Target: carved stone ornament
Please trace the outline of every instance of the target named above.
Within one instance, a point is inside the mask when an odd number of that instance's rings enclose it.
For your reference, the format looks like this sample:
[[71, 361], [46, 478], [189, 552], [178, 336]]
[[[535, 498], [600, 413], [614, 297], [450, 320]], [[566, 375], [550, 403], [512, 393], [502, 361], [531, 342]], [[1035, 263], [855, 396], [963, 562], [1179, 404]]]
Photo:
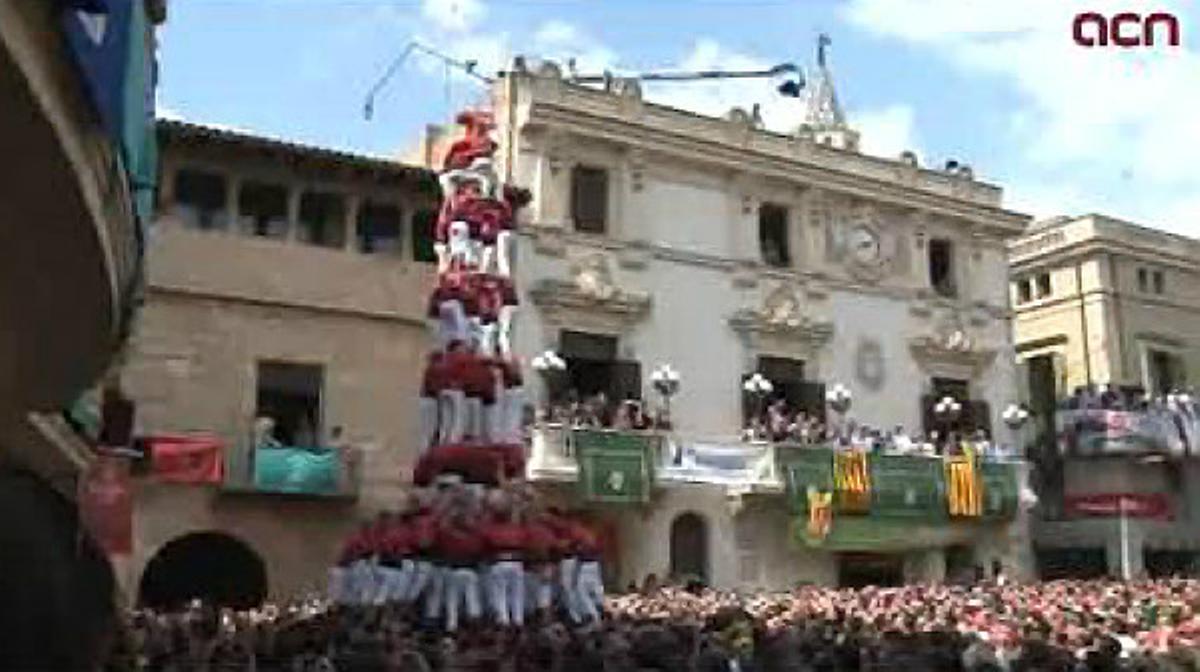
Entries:
[[546, 278], [535, 283], [530, 292], [533, 303], [545, 313], [551, 322], [570, 324], [599, 323], [608, 330], [618, 330], [630, 323], [643, 319], [651, 308], [651, 298], [648, 293], [624, 290], [614, 281], [608, 256], [602, 253], [592, 253], [578, 259], [571, 265], [571, 280]]
[[841, 257], [851, 275], [862, 282], [878, 283], [886, 274], [892, 255], [884, 236], [878, 211], [869, 205], [861, 205], [854, 208], [846, 224], [847, 228], [843, 233]]
[[767, 294], [760, 307], [742, 309], [734, 313], [729, 320], [731, 327], [746, 337], [757, 340], [764, 337], [777, 339], [790, 345], [809, 350], [824, 346], [833, 337], [833, 323], [816, 321], [806, 314], [796, 292], [786, 283], [780, 283]]
[[916, 337], [910, 340], [910, 349], [919, 365], [927, 369], [943, 366], [950, 366], [967, 368], [973, 376], [991, 364], [997, 354], [995, 350], [982, 347], [973, 339], [960, 314], [952, 313], [943, 320], [931, 335]]
[[856, 378], [867, 390], [876, 391], [881, 389], [886, 379], [886, 364], [882, 344], [877, 339], [865, 338], [860, 338], [856, 351], [855, 362]]

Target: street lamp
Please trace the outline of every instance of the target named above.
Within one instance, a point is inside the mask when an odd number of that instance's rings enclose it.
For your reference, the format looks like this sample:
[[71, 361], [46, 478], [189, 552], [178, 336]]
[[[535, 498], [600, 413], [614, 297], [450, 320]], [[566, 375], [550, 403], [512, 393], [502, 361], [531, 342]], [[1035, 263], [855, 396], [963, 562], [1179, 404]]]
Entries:
[[949, 439], [950, 429], [955, 420], [958, 418], [962, 410], [962, 404], [951, 396], [945, 396], [934, 405], [933, 412], [942, 427], [945, 434], [944, 440], [949, 447]]
[[558, 354], [551, 350], [547, 350], [532, 359], [531, 366], [543, 379], [544, 394], [543, 413], [545, 415], [550, 403], [550, 390], [557, 375], [566, 370], [566, 363]]
[[664, 409], [664, 420], [670, 423], [670, 400], [679, 391], [681, 383], [680, 374], [668, 364], [663, 364], [654, 370], [650, 376], [652, 385], [662, 398]]
[[1030, 418], [1030, 412], [1022, 406], [1011, 402], [1002, 413], [1002, 419], [1005, 424], [1010, 430], [1017, 448], [1020, 448], [1021, 440], [1021, 430]]
[[754, 397], [755, 417], [761, 418], [763, 411], [762, 407], [766, 397], [773, 392], [774, 387], [770, 380], [765, 377], [760, 373], [756, 372], [744, 381], [743, 386], [743, 390]]
[[839, 417], [839, 435], [844, 434], [847, 416], [853, 401], [853, 396], [850, 390], [843, 384], [837, 383], [826, 392], [825, 400], [827, 404]]

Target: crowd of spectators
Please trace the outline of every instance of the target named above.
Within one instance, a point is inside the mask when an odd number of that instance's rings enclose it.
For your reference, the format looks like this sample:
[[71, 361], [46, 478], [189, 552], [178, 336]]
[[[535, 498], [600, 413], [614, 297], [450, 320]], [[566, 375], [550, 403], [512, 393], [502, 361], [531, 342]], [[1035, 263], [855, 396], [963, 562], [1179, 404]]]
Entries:
[[789, 672], [867, 670], [944, 671], [1065, 671], [1200, 670], [1200, 582], [1176, 579], [1138, 582], [1077, 581], [1024, 584], [996, 581], [966, 586], [924, 584], [893, 588], [837, 589], [804, 586], [788, 593], [734, 593], [694, 586], [649, 586], [609, 598], [603, 622], [576, 628], [556, 619], [542, 619], [518, 631], [480, 624], [449, 636], [414, 619], [409, 612], [388, 608], [338, 607], [313, 599], [281, 608], [271, 605], [239, 613], [195, 604], [178, 613], [135, 612], [110, 670], [400, 671], [481, 670], [604, 672], [692, 671]]
[[579, 394], [576, 390], [569, 390], [562, 400], [549, 405], [544, 421], [576, 428], [596, 428], [645, 431], [671, 429], [670, 421], [664, 409], [659, 408], [651, 411], [641, 399], [625, 399], [619, 402], [613, 402], [603, 391], [587, 396]]

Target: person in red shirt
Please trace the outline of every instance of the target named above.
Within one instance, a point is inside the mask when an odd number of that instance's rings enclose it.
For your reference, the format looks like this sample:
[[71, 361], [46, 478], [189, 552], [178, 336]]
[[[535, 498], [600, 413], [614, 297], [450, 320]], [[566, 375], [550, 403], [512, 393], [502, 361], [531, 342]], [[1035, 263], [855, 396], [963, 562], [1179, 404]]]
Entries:
[[559, 536], [542, 514], [529, 519], [525, 525], [526, 547], [525, 564], [526, 604], [538, 615], [539, 621], [548, 618], [553, 602], [556, 569], [563, 555], [564, 547]]
[[575, 591], [581, 616], [590, 621], [598, 621], [603, 613], [604, 589], [600, 564], [602, 549], [596, 533], [580, 521], [572, 521], [571, 532], [579, 560]]
[[490, 519], [480, 530], [486, 545], [490, 561], [488, 583], [489, 602], [494, 611], [497, 623], [502, 626], [523, 626], [525, 611], [524, 560], [528, 545], [526, 526], [522, 524], [519, 508], [510, 500], [497, 505]]
[[379, 555], [379, 568], [382, 578], [375, 604], [392, 604], [402, 602], [406, 596], [414, 571], [414, 566], [411, 558], [415, 537], [410, 520], [401, 515], [392, 515], [381, 536]]
[[330, 568], [328, 593], [331, 601], [336, 604], [347, 605], [356, 603], [358, 592], [356, 584], [357, 580], [357, 569], [356, 564], [365, 554], [365, 542], [369, 529], [369, 523], [364, 523], [346, 539], [341, 548], [335, 565]]
[[419, 402], [419, 420], [418, 455], [424, 455], [439, 440], [439, 402], [442, 391], [449, 389], [448, 369], [442, 352], [434, 352], [429, 355], [423, 376]]
[[445, 627], [448, 632], [454, 632], [458, 629], [460, 609], [465, 608], [467, 620], [476, 621], [482, 616], [479, 575], [476, 569], [484, 558], [486, 547], [477, 525], [467, 511], [461, 508], [450, 512], [438, 527], [435, 543], [436, 552], [445, 572], [445, 594], [444, 599]]
[[572, 622], [578, 623], [582, 621], [583, 616], [577, 589], [579, 559], [576, 540], [571, 523], [557, 507], [550, 507], [543, 517], [543, 522], [555, 536], [558, 561], [558, 601], [561, 608], [566, 611]]
[[444, 578], [443, 569], [436, 561], [436, 550], [435, 546], [439, 524], [439, 515], [431, 505], [431, 496], [426, 493], [419, 493], [413, 511], [409, 514], [411, 527], [412, 557], [414, 565], [414, 574], [409, 584], [405, 601], [410, 604], [415, 604], [418, 599], [424, 599], [424, 615], [429, 620], [435, 620], [440, 617], [444, 591]]

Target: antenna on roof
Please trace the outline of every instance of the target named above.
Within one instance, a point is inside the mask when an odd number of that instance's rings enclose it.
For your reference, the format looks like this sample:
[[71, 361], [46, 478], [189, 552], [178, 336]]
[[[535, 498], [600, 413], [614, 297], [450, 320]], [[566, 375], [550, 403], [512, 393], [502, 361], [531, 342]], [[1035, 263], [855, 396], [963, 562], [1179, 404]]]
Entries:
[[372, 120], [376, 96], [391, 79], [414, 51], [442, 61], [447, 93], [449, 99], [450, 75], [450, 69], [459, 69], [469, 76], [485, 84], [490, 84], [493, 80], [477, 72], [478, 63], [475, 59], [463, 60], [454, 58], [436, 49], [426, 46], [415, 40], [410, 40], [399, 55], [389, 65], [383, 74], [369, 90], [363, 105], [363, 115], [366, 120]]

